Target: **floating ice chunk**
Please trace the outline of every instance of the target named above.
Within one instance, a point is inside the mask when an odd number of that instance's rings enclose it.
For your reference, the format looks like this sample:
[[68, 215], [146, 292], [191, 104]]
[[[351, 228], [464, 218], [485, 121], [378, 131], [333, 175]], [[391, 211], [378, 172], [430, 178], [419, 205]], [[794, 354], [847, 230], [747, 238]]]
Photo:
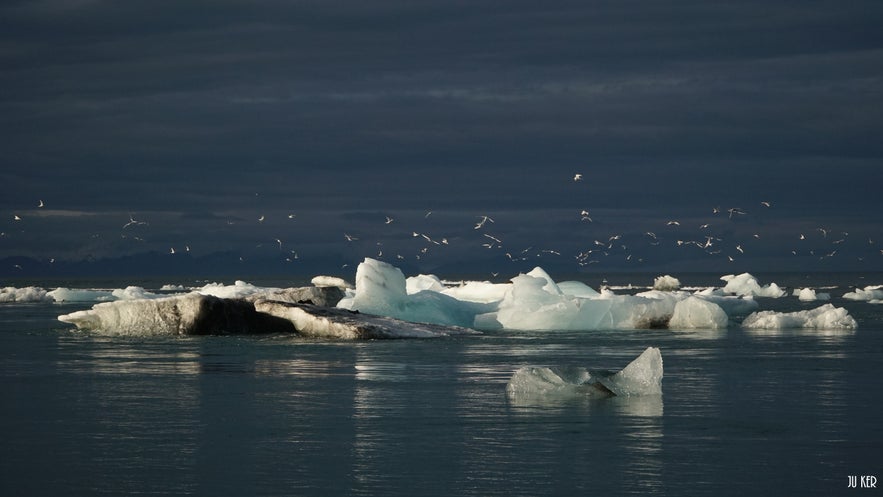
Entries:
[[661, 384], [663, 376], [663, 363], [661, 353], [658, 348], [650, 347], [621, 371], [609, 377], [602, 377], [598, 380], [616, 396], [662, 395]]
[[845, 308], [838, 308], [830, 304], [825, 304], [815, 309], [786, 313], [780, 313], [772, 311], [762, 311], [753, 313], [745, 318], [741, 327], [748, 329], [791, 329], [795, 328], [814, 329], [840, 329], [853, 330], [857, 329], [857, 323]]
[[780, 288], [777, 284], [773, 283], [762, 287], [754, 276], [748, 273], [743, 273], [739, 275], [726, 275], [719, 278], [728, 283], [723, 287], [723, 291], [727, 293], [745, 296], [745, 295], [757, 297], [768, 297], [777, 298], [785, 295], [785, 291]]
[[193, 292], [186, 294], [154, 299], [123, 300], [96, 304], [89, 310], [79, 311], [59, 316], [60, 321], [73, 324], [78, 328], [111, 335], [193, 335], [239, 333], [265, 333], [294, 332], [294, 327], [289, 321], [256, 312], [252, 303], [242, 300], [223, 299]]
[[759, 308], [758, 302], [751, 296], [741, 296], [727, 295], [720, 289], [709, 288], [694, 292], [695, 296], [716, 304], [720, 306], [728, 315], [745, 314], [753, 312]]
[[852, 292], [848, 292], [842, 296], [845, 299], [863, 301], [883, 300], [883, 285], [877, 285], [875, 286], [868, 286], [863, 289], [857, 289]]
[[669, 275], [664, 275], [658, 277], [654, 279], [653, 289], [661, 291], [672, 291], [679, 290], [681, 285], [678, 279]]
[[675, 306], [673, 315], [668, 325], [670, 329], [723, 329], [727, 327], [728, 321], [728, 317], [724, 310], [717, 304], [695, 296], [691, 296], [684, 300], [678, 302]]
[[311, 281], [312, 285], [322, 288], [327, 287], [337, 287], [343, 289], [348, 289], [353, 288], [353, 285], [341, 278], [337, 277], [319, 275], [314, 277]]
[[604, 293], [594, 298], [583, 298], [565, 294], [555, 283], [536, 270], [531, 272], [540, 276], [522, 274], [512, 279], [512, 285], [496, 311], [476, 317], [475, 328], [480, 329], [506, 328], [516, 330], [590, 330], [624, 328], [632, 329], [665, 327], [673, 312], [676, 299], [660, 299], [632, 296], [618, 296], [611, 293]]
[[477, 314], [488, 312], [492, 307], [484, 304], [461, 301], [447, 295], [429, 290], [423, 290], [411, 295], [407, 294], [405, 277], [399, 269], [387, 263], [367, 258], [357, 267], [356, 278], [356, 287], [352, 298], [345, 298], [338, 303], [338, 307], [375, 315], [391, 317], [407, 321], [466, 327], [472, 327]]
[[107, 290], [79, 289], [58, 288], [47, 293], [47, 295], [57, 302], [110, 302], [118, 300], [154, 299], [164, 296], [147, 291], [143, 287], [134, 286], [129, 286], [124, 289]]
[[243, 298], [251, 296], [259, 296], [277, 292], [282, 289], [267, 287], [259, 287], [238, 279], [233, 285], [225, 285], [221, 283], [211, 283], [199, 288], [193, 290], [200, 294], [229, 299]]
[[9, 303], [13, 302], [17, 303], [36, 302], [41, 302], [52, 301], [52, 298], [45, 289], [33, 286], [23, 288], [9, 287], [0, 288], [0, 302]]
[[801, 289], [794, 289], [792, 296], [797, 296], [800, 301], [830, 300], [830, 293], [817, 293], [814, 289], [808, 288], [803, 288]]
[[597, 371], [590, 371], [584, 368], [523, 367], [515, 372], [507, 384], [506, 390], [510, 400], [517, 404], [539, 404], [550, 401], [572, 398], [623, 396], [649, 396], [662, 394], [661, 383], [663, 376], [663, 362], [659, 348], [649, 347], [638, 357], [622, 370], [616, 373]]

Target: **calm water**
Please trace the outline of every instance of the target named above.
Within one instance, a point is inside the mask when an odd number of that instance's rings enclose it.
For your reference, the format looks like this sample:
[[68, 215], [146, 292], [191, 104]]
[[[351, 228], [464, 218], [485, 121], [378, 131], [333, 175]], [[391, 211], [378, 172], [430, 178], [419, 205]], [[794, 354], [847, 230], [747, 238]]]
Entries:
[[[846, 488], [848, 475], [883, 475], [883, 375], [883, 306], [838, 299], [849, 288], [837, 288], [832, 303], [846, 307], [859, 323], [858, 332], [751, 332], [738, 328], [739, 315], [729, 330], [685, 332], [659, 330], [537, 333], [506, 332], [447, 339], [358, 342], [309, 341], [290, 337], [110, 338], [79, 333], [54, 318], [87, 305], [0, 304], [0, 431], [4, 450], [0, 463], [0, 495], [462, 495], [732, 495], [750, 493], [792, 495], [843, 495], [863, 491]], [[505, 383], [519, 366], [534, 365], [621, 369], [649, 345], [661, 348], [665, 370], [662, 397], [582, 400], [545, 405], [512, 405], [505, 395]], [[787, 298], [760, 301], [763, 309], [789, 311], [820, 306]], [[882, 281], [854, 281], [860, 287]]]

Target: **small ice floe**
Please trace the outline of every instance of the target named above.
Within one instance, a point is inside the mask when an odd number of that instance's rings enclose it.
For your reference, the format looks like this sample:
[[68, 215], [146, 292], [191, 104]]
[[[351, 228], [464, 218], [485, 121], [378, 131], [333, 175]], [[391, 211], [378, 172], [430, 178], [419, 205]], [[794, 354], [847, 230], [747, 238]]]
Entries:
[[9, 287], [0, 288], [0, 303], [28, 303], [52, 301], [51, 297], [45, 289], [33, 286], [23, 288]]
[[658, 277], [654, 279], [653, 290], [664, 291], [674, 291], [679, 290], [681, 285], [678, 279], [669, 275], [664, 275]]
[[810, 310], [785, 313], [770, 311], [762, 311], [753, 313], [746, 317], [742, 323], [742, 328], [757, 330], [792, 329], [824, 329], [857, 330], [857, 322], [848, 312], [845, 308], [838, 308], [830, 304], [825, 304], [817, 308]]
[[619, 372], [601, 371], [592, 371], [579, 367], [568, 368], [524, 367], [514, 373], [506, 387], [508, 397], [515, 405], [542, 405], [550, 401], [589, 398], [658, 396], [662, 394], [661, 383], [663, 376], [663, 363], [661, 353], [658, 348], [649, 347], [637, 358]]
[[874, 286], [867, 286], [863, 289], [856, 289], [855, 291], [844, 294], [843, 297], [845, 299], [861, 301], [868, 301], [870, 302], [883, 300], [883, 285], [876, 285]]
[[784, 296], [786, 292], [775, 283], [771, 283], [762, 287], [756, 278], [752, 275], [748, 273], [743, 273], [739, 275], [724, 275], [720, 279], [727, 282], [723, 289], [724, 292], [736, 295], [758, 297], [767, 297], [776, 298]]
[[800, 301], [809, 301], [826, 300], [830, 300], [830, 294], [828, 293], [817, 292], [813, 289], [809, 288], [802, 288], [800, 289], [794, 289], [792, 296], [797, 296]]

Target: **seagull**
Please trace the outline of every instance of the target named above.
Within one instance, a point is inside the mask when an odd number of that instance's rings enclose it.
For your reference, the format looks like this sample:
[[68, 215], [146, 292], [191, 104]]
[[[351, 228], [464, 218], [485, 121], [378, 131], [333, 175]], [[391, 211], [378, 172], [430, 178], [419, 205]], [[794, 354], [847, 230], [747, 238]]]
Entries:
[[142, 221], [138, 221], [134, 219], [134, 216], [130, 214], [130, 219], [128, 223], [124, 224], [122, 228], [125, 229], [130, 226], [133, 225], [147, 225], [148, 223]]
[[279, 246], [279, 249], [282, 250], [282, 242], [281, 240], [277, 238], [275, 241], [276, 241]]
[[44, 203], [41, 199], [40, 201], [39, 199], [38, 208], [42, 208], [44, 207]]
[[728, 208], [729, 218], [732, 218], [734, 214], [743, 215], [747, 214], [739, 208], [730, 208], [729, 210]]
[[359, 239], [346, 233], [344, 233], [344, 238], [345, 236], [346, 240], [351, 242], [352, 241], [357, 240]]
[[482, 228], [487, 221], [491, 221], [489, 222], [494, 223], [493, 219], [485, 215], [483, 216], [479, 216], [482, 220], [476, 224], [474, 228], [474, 229], [478, 229]]
[[771, 207], [771, 203], [767, 201], [761, 201], [760, 204], [768, 208]]
[[801, 240], [805, 240], [806, 238], [804, 234], [800, 234], [799, 239]]
[[823, 237], [827, 237], [827, 230], [826, 230], [822, 228], [817, 228], [818, 231], [822, 233]]
[[583, 175], [580, 173], [576, 173], [573, 178], [573, 181], [580, 181], [583, 179]]
[[742, 247], [740, 246], [742, 245], [737, 245], [736, 248], [739, 252], [744, 254], [744, 251]]
[[385, 224], [391, 224], [394, 220], [394, 219], [388, 216], [386, 216], [386, 219]]
[[16, 215], [14, 215], [14, 221], [20, 221], [23, 219], [20, 216]]
[[175, 247], [171, 247], [170, 250], [170, 254], [172, 254], [172, 255], [176, 253], [175, 249], [173, 248]]
[[720, 207], [713, 207], [713, 214], [717, 214], [720, 213], [721, 210]]
[[434, 211], [429, 211], [425, 214], [424, 218], [428, 218], [433, 212]]
[[586, 210], [582, 210], [580, 214], [581, 214], [581, 220], [584, 221], [593, 222], [592, 218], [590, 217], [590, 213]]
[[672, 221], [668, 221], [667, 224], [668, 226], [677, 225], [675, 226], [680, 226], [680, 224], [679, 222], [675, 220], [670, 220]]
[[288, 218], [290, 219], [294, 219], [296, 216], [296, 214], [288, 214]]
[[710, 224], [708, 223], [707, 223], [699, 226], [700, 229], [705, 229], [709, 228]]
[[262, 223], [263, 221], [264, 223], [265, 218], [265, 217], [266, 216], [262, 215], [258, 218], [258, 222]]

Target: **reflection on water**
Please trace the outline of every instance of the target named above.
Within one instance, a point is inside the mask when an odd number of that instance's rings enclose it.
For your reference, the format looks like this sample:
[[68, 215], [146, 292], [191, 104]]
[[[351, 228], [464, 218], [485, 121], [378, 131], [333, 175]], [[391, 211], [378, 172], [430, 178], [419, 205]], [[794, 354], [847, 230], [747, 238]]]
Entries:
[[[786, 494], [830, 495], [840, 488], [843, 475], [879, 464], [879, 443], [883, 436], [877, 415], [883, 333], [869, 325], [847, 335], [797, 330], [769, 335], [733, 327], [719, 332], [645, 330], [586, 333], [489, 334], [457, 339], [341, 343], [278, 338], [213, 337], [132, 339], [6, 329], [0, 335], [0, 431], [8, 457], [0, 459], [0, 493], [12, 495], [120, 495], [140, 493], [164, 495], [621, 495], [625, 494], [718, 495], [722, 488], [778, 488], [789, 478]], [[662, 396], [560, 399], [520, 405], [506, 396], [506, 383], [515, 371], [525, 365], [620, 370], [649, 345], [661, 348], [665, 366]]]

